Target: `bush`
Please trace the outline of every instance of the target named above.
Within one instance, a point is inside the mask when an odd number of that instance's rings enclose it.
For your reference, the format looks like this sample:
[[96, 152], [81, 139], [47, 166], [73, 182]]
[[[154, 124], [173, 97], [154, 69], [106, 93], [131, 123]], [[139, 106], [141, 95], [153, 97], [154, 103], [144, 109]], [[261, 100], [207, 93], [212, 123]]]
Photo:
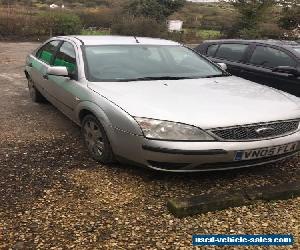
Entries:
[[120, 35], [135, 36], [156, 37], [162, 37], [166, 36], [167, 31], [167, 27], [166, 24], [159, 23], [154, 19], [147, 18], [143, 17], [135, 17], [137, 18], [129, 17], [125, 17], [118, 19], [114, 20], [114, 21], [111, 28], [112, 34]]
[[184, 35], [182, 41], [186, 43], [198, 43], [202, 40], [200, 36], [199, 38], [197, 35], [197, 32], [194, 30], [185, 30]]
[[78, 12], [78, 14], [85, 28], [93, 27], [102, 28], [110, 28], [114, 18], [114, 14], [115, 14], [113, 10], [108, 8], [103, 8], [93, 11], [84, 11]]
[[185, 33], [183, 31], [177, 32], [179, 31], [175, 31], [173, 32], [168, 32], [163, 36], [162, 37], [162, 38], [175, 41], [177, 42], [181, 42], [185, 41]]
[[24, 13], [24, 9], [20, 8], [21, 9], [11, 8], [8, 12], [8, 9], [2, 8], [0, 6], [0, 36], [6, 37], [11, 36], [18, 36], [20, 37], [34, 34], [34, 32], [31, 28], [34, 22], [34, 17], [33, 19], [32, 13], [28, 12]]
[[160, 23], [153, 19], [142, 17], [135, 18], [131, 17], [123, 18], [115, 20], [113, 24], [111, 29], [111, 33], [115, 35], [136, 36], [151, 37], [167, 39], [179, 42], [197, 43], [202, 39], [197, 36], [196, 31], [182, 32], [169, 32], [165, 23]]
[[155, 19], [158, 21], [164, 21], [171, 15], [180, 9], [185, 5], [185, 0], [134, 0], [130, 0], [124, 7], [124, 11], [130, 15], [137, 17], [145, 17]]
[[88, 36], [93, 35], [110, 35], [110, 29], [94, 29], [88, 28], [90, 29], [84, 29], [81, 31], [81, 35], [90, 35]]
[[48, 35], [52, 36], [61, 35], [66, 35], [79, 34], [81, 31], [82, 27], [80, 18], [76, 15], [68, 12], [62, 11], [52, 11], [48, 12], [44, 12], [39, 14], [37, 18], [36, 25], [35, 29], [37, 30], [37, 34], [40, 35]]
[[284, 30], [283, 30], [275, 23], [265, 22], [267, 23], [264, 23], [260, 24], [258, 28], [260, 32], [260, 38], [269, 39], [280, 39], [282, 38], [284, 34]]
[[21, 19], [20, 16], [13, 15], [7, 16], [0, 15], [0, 35], [3, 36], [13, 35], [22, 34], [22, 29], [24, 21], [22, 17]]

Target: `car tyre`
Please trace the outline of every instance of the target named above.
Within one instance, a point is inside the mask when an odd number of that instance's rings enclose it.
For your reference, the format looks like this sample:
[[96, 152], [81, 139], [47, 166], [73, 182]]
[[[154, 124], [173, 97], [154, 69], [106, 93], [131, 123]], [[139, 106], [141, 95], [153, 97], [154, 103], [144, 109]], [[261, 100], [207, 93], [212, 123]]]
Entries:
[[32, 100], [33, 101], [37, 103], [40, 103], [45, 101], [45, 99], [43, 95], [38, 91], [34, 85], [34, 84], [31, 78], [26, 79], [28, 80], [28, 87], [30, 96]]
[[85, 116], [82, 122], [82, 134], [86, 145], [91, 156], [97, 161], [101, 163], [107, 164], [115, 162], [114, 161], [114, 157], [112, 149], [108, 138], [104, 129], [102, 125], [95, 116], [91, 115], [86, 115], [88, 116]]

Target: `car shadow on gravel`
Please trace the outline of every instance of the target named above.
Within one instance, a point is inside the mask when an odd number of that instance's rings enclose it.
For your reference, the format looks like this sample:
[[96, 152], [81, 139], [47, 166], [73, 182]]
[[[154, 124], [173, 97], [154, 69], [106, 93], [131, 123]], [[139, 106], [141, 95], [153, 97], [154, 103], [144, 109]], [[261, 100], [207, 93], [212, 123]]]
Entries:
[[188, 173], [169, 173], [134, 167], [129, 165], [116, 165], [115, 168], [117, 168], [121, 171], [128, 171], [133, 178], [141, 178], [145, 184], [152, 183], [156, 194], [161, 195], [166, 191], [169, 195], [173, 195], [174, 197], [196, 195], [217, 191], [219, 192], [231, 190], [233, 191], [256, 186], [257, 187], [267, 185], [275, 185], [294, 181], [300, 178], [299, 160], [298, 156], [291, 159], [282, 161], [275, 163], [252, 167], [232, 170], [206, 172]]

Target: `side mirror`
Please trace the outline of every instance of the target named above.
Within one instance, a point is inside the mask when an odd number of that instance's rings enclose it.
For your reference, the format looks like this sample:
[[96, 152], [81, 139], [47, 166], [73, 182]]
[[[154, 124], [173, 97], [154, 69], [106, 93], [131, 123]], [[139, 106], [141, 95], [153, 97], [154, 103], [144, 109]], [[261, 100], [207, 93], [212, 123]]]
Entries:
[[279, 66], [275, 68], [271, 71], [275, 72], [288, 74], [296, 76], [300, 76], [300, 70], [294, 67], [288, 66]]
[[217, 63], [221, 68], [222, 69], [225, 71], [227, 70], [227, 65], [224, 63]]
[[47, 75], [61, 76], [66, 77], [70, 76], [70, 75], [67, 68], [63, 66], [52, 66], [47, 69]]

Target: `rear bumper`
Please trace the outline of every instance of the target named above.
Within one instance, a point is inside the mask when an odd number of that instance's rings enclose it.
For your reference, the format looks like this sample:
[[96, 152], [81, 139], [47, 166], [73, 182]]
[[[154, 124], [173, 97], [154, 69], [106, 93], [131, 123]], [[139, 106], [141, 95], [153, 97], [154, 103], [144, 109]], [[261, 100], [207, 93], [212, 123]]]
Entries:
[[[242, 142], [222, 142], [218, 141], [204, 142], [183, 142], [169, 141], [149, 140], [141, 136], [137, 136], [125, 133], [121, 131], [117, 131], [118, 143], [113, 148], [116, 155], [120, 156], [138, 164], [157, 170], [171, 172], [192, 172], [211, 171], [232, 169], [248, 167], [267, 164], [288, 158], [297, 154], [300, 150], [300, 131], [287, 136], [266, 140]], [[247, 150], [277, 146], [298, 142], [297, 148], [292, 152], [284, 153], [270, 157], [266, 157], [253, 160], [233, 161], [237, 152]]]

